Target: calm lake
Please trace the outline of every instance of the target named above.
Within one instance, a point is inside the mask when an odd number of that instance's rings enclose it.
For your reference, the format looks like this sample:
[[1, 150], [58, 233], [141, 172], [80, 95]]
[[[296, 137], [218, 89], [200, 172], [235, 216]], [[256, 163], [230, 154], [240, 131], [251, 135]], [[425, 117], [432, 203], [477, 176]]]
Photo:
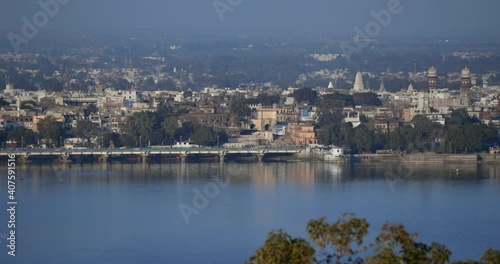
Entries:
[[[0, 232], [3, 236], [0, 245], [0, 263], [72, 263], [244, 263], [264, 241], [269, 230], [282, 228], [294, 236], [307, 237], [305, 229], [308, 220], [325, 216], [332, 222], [344, 212], [352, 212], [367, 219], [371, 225], [371, 239], [386, 221], [405, 223], [409, 230], [420, 234], [420, 240], [428, 243], [434, 241], [447, 245], [453, 253], [452, 259], [478, 258], [489, 247], [500, 248], [500, 165], [450, 164], [445, 166], [428, 164], [405, 166], [394, 163], [352, 164], [341, 165], [309, 162], [287, 163], [240, 163], [232, 162], [221, 165], [217, 163], [121, 164], [71, 164], [63, 167], [57, 163], [19, 165], [16, 172], [24, 179], [17, 182], [17, 245], [15, 258], [7, 256], [6, 239], [8, 216], [3, 209], [0, 218]], [[0, 179], [0, 195], [3, 208], [7, 208], [7, 170], [5, 161]]]

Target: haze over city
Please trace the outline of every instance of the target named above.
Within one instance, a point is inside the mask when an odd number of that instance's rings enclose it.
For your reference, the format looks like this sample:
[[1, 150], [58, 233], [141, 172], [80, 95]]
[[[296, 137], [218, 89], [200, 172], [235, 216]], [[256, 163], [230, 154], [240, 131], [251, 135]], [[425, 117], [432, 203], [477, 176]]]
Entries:
[[[230, 2], [237, 3], [230, 11], [224, 13], [224, 19], [222, 22], [213, 4], [218, 2], [228, 6], [227, 0], [207, 1], [171, 1], [155, 0], [141, 1], [129, 0], [90, 1], [72, 0], [52, 19], [41, 33], [84, 32], [90, 33], [100, 30], [108, 31], [121, 30], [145, 29], [171, 32], [176, 34], [191, 33], [207, 35], [236, 35], [240, 34], [261, 35], [279, 34], [290, 35], [319, 34], [335, 37], [354, 36], [354, 27], [362, 27], [369, 21], [373, 19], [369, 11], [387, 9], [388, 0], [376, 0], [372, 1], [360, 0], [349, 1], [343, 0], [322, 0], [310, 2], [298, 0], [286, 0], [270, 1], [260, 0], [250, 1], [242, 0]], [[443, 0], [439, 1], [425, 0], [414, 1], [401, 0], [402, 12], [394, 16], [392, 22], [382, 30], [380, 37], [478, 37], [499, 37], [496, 27], [500, 22], [500, 18], [497, 14], [500, 3], [494, 0], [475, 1], [465, 0]], [[18, 1], [8, 0], [0, 2], [0, 28], [5, 31], [18, 31], [22, 25], [21, 18], [31, 16], [40, 9], [37, 0]]]

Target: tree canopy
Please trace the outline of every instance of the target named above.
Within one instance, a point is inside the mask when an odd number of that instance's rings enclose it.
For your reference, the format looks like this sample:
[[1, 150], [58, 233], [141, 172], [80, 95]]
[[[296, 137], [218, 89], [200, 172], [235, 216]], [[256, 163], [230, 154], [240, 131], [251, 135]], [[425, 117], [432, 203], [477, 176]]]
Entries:
[[415, 240], [419, 235], [408, 231], [403, 224], [386, 223], [382, 226], [380, 232], [371, 243], [366, 242], [370, 226], [366, 219], [360, 218], [353, 214], [347, 213], [331, 224], [324, 218], [309, 221], [306, 228], [310, 240], [314, 243], [315, 247], [303, 238], [294, 238], [282, 230], [270, 232], [264, 243], [247, 262], [253, 264], [273, 263], [277, 264], [286, 263], [332, 263], [339, 264], [344, 263], [389, 264], [412, 263], [439, 264], [451, 263], [455, 264], [464, 263], [492, 264], [500, 263], [500, 251], [488, 248], [481, 258], [480, 262], [469, 261], [465, 262], [458, 261], [450, 262], [452, 252], [445, 246], [434, 242], [429, 245]]
[[0, 137], [3, 143], [6, 139], [16, 142], [18, 147], [23, 147], [22, 145], [26, 146], [35, 143], [35, 133], [31, 130], [24, 127], [17, 127], [6, 133], [7, 132], [0, 133]]
[[229, 108], [230, 114], [234, 121], [239, 127], [243, 123], [244, 123], [247, 118], [251, 115], [251, 111], [250, 107], [246, 104], [246, 100], [242, 98], [234, 98], [231, 102]]
[[318, 93], [314, 90], [311, 88], [305, 87], [307, 88], [302, 88], [295, 91], [292, 96], [293, 96], [296, 101], [300, 103], [305, 102], [307, 102], [312, 105], [313, 104], [318, 100]]
[[61, 123], [57, 121], [54, 117], [48, 117], [44, 119], [43, 119], [38, 122], [38, 131], [40, 132], [41, 138], [45, 140], [47, 144], [53, 144], [57, 146], [61, 146], [61, 137], [64, 136], [64, 132], [62, 128]]

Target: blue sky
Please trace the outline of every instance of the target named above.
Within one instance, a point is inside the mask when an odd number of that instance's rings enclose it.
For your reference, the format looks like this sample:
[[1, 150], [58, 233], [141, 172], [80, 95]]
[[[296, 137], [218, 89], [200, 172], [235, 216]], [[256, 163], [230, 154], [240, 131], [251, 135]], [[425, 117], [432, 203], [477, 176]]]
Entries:
[[[230, 11], [224, 13], [224, 21], [221, 21], [213, 5], [214, 0], [69, 0], [44, 28], [45, 31], [74, 31], [99, 29], [168, 28], [181, 31], [187, 28], [208, 34], [212, 33], [245, 31], [278, 33], [297, 34], [310, 33], [332, 35], [354, 35], [354, 27], [363, 28], [366, 24], [374, 19], [369, 12], [387, 9], [388, 2], [397, 0], [314, 0], [310, 1], [296, 0], [216, 0], [222, 3], [241, 2]], [[388, 26], [382, 29], [380, 36], [483, 36], [499, 34], [496, 28], [500, 23], [500, 17], [497, 13], [500, 8], [500, 0], [400, 0], [403, 11], [399, 14], [393, 16]], [[36, 12], [42, 10], [37, 1], [56, 1], [54, 0], [1, 0], [0, 5], [0, 29], [10, 31], [20, 31], [23, 24], [21, 18], [27, 16], [30, 20]]]

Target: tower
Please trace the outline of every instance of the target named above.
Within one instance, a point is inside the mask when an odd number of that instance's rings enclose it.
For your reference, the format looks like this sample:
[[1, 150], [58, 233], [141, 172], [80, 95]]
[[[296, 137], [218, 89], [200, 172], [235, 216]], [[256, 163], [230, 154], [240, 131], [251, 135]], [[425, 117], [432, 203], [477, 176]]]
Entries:
[[364, 90], [364, 85], [362, 75], [362, 73], [358, 70], [357, 74], [356, 75], [355, 81], [353, 89], [353, 92], [363, 92]]
[[461, 87], [460, 89], [461, 93], [465, 93], [469, 92], [469, 91], [472, 86], [471, 71], [466, 67], [462, 70], [461, 77]]
[[425, 88], [425, 92], [429, 92], [432, 88], [433, 89], [437, 88], [437, 79], [438, 81], [437, 69], [433, 66], [427, 70], [427, 87]]
[[482, 76], [482, 78], [483, 88], [488, 88], [489, 76], [490, 75], [486, 74]]
[[470, 95], [472, 84], [471, 75], [471, 71], [466, 67], [462, 70], [461, 75], [461, 83], [460, 92], [461, 104], [469, 106], [471, 104], [470, 101], [471, 96]]
[[21, 101], [19, 97], [17, 95], [16, 98], [16, 111], [17, 117], [20, 117]]
[[381, 78], [381, 82], [379, 90], [380, 93], [382, 93], [386, 92], [384, 81], [384, 80], [385, 79]]

